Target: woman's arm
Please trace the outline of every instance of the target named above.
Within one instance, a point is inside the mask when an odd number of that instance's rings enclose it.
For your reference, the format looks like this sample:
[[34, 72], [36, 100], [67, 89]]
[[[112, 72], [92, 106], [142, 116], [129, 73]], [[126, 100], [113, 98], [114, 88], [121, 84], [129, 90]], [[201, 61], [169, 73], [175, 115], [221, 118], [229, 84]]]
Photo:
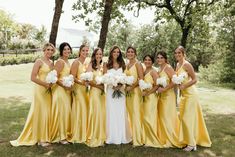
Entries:
[[169, 84], [165, 87], [163, 88], [164, 87], [159, 87], [158, 90], [159, 94], [160, 93], [164, 92], [174, 87], [176, 85], [171, 81], [172, 77], [175, 73], [174, 69], [172, 67], [168, 66], [169, 67], [166, 67], [165, 71], [167, 74], [170, 80]]
[[183, 67], [186, 71], [188, 74], [190, 78], [191, 76], [191, 80], [188, 82], [184, 84], [179, 85], [179, 89], [182, 90], [187, 88], [191, 86], [197, 82], [197, 79], [195, 74], [194, 69], [191, 64], [187, 62], [188, 63], [185, 63], [184, 67]]

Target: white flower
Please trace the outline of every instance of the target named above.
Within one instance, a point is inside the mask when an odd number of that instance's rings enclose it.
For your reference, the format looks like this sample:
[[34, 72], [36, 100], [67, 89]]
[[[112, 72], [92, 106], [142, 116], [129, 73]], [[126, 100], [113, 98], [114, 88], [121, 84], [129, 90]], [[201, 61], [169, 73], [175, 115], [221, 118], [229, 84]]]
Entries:
[[181, 84], [184, 80], [187, 75], [186, 73], [181, 73], [181, 74], [177, 76], [178, 75], [173, 75], [172, 80], [173, 83], [177, 84]]
[[163, 86], [165, 88], [167, 86], [167, 82], [166, 77], [161, 77], [156, 80], [156, 84], [159, 85]]
[[95, 79], [97, 85], [103, 84], [104, 82], [104, 77], [102, 76], [97, 76]]
[[86, 73], [82, 73], [80, 76], [80, 79], [84, 81], [92, 81], [93, 79], [93, 73], [91, 72], [84, 72]]
[[74, 79], [73, 75], [69, 75], [62, 78], [62, 84], [66, 87], [71, 87], [74, 83]]
[[53, 83], [53, 84], [57, 82], [58, 78], [57, 77], [57, 71], [55, 70], [53, 70], [49, 72], [46, 77], [46, 82], [49, 83]]
[[128, 85], [132, 85], [134, 82], [134, 76], [126, 76], [125, 81], [126, 84]]
[[152, 84], [150, 83], [148, 83], [143, 80], [139, 80], [139, 86], [142, 91], [147, 89], [151, 89], [152, 88]]

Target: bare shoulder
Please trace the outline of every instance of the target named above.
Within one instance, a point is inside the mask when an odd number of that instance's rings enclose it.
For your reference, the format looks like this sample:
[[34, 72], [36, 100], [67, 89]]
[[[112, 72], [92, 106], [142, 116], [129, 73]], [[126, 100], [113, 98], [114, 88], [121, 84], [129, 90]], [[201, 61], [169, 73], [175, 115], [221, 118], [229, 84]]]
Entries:
[[186, 61], [184, 65], [184, 69], [189, 70], [189, 69], [193, 69], [193, 67], [191, 63], [187, 61]]

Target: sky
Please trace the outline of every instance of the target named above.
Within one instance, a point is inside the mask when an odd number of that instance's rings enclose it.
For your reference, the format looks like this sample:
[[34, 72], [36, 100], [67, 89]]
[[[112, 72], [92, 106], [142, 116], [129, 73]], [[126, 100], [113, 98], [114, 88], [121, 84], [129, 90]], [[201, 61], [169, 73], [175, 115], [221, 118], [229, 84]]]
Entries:
[[[48, 31], [50, 31], [53, 15], [53, 11], [55, 4], [55, 0], [0, 0], [0, 9], [1, 9], [8, 12], [8, 13], [13, 14], [13, 19], [18, 22], [21, 23], [28, 23], [33, 25], [39, 28], [42, 24], [46, 27]], [[73, 3], [77, 0], [65, 0], [64, 2], [63, 9], [64, 13], [61, 16], [59, 27], [64, 28], [73, 28], [83, 30], [87, 29], [86, 28], [83, 22], [77, 23], [75, 23], [72, 19], [72, 15], [75, 15], [75, 12], [71, 9]], [[129, 21], [130, 19], [134, 25], [138, 27], [144, 24], [150, 24], [154, 18], [154, 14], [153, 10], [147, 9], [149, 10], [140, 10], [140, 16], [137, 18], [133, 16], [134, 12], [128, 13], [125, 15]]]

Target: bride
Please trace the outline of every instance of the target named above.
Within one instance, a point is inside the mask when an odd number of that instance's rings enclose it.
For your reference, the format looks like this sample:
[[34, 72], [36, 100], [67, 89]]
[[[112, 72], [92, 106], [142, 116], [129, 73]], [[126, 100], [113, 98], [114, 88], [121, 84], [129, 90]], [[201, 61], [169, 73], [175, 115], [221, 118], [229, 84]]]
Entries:
[[[106, 143], [109, 144], [115, 144], [128, 143], [132, 140], [131, 137], [130, 128], [127, 117], [126, 104], [125, 95], [121, 95], [121, 97], [117, 98], [113, 98], [112, 94], [113, 94], [114, 90], [121, 90], [124, 94], [124, 88], [121, 84], [116, 87], [109, 86], [107, 87], [106, 96]], [[108, 62], [104, 67], [104, 73], [111, 73], [115, 75], [119, 75], [123, 73], [125, 68], [125, 63], [122, 57], [121, 49], [117, 46], [113, 46], [110, 51], [109, 55]]]

